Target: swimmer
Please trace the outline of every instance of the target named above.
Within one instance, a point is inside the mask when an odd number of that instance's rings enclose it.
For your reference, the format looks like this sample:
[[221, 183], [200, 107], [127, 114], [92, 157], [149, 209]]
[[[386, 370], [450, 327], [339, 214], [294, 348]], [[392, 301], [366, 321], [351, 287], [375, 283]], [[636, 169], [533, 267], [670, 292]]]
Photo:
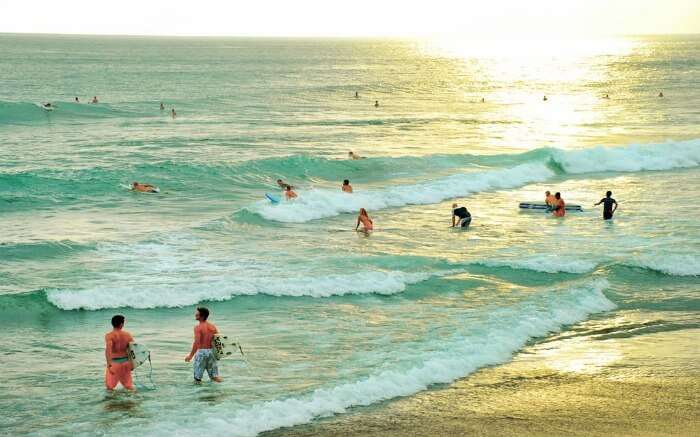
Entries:
[[171, 115], [173, 119], [176, 118], [177, 115], [175, 110], [173, 107], [171, 110]]
[[89, 103], [95, 104], [99, 103], [98, 100], [97, 96], [94, 96], [91, 102]]
[[74, 100], [75, 100], [75, 103], [79, 103], [79, 98], [76, 96]]
[[129, 332], [123, 330], [126, 318], [122, 315], [114, 315], [111, 320], [113, 330], [105, 335], [105, 357], [106, 361], [105, 380], [106, 389], [112, 392], [119, 382], [126, 389], [130, 391], [134, 391], [132, 376], [132, 366], [128, 359], [127, 348], [129, 343], [135, 341]]
[[614, 213], [618, 207], [618, 204], [615, 199], [611, 197], [613, 192], [607, 190], [606, 197], [597, 202], [594, 206], [598, 206], [602, 203], [604, 207], [603, 210], [603, 216], [604, 220], [609, 220], [613, 218]]
[[355, 94], [355, 98], [358, 99], [359, 98], [359, 94], [356, 90]]
[[470, 214], [466, 207], [459, 207], [457, 203], [452, 204], [452, 227], [456, 227], [467, 228], [470, 224], [472, 219]]
[[365, 159], [364, 157], [360, 156], [352, 151], [349, 151], [348, 154], [348, 158], [354, 160]]
[[208, 322], [209, 310], [204, 307], [198, 307], [195, 312], [195, 318], [199, 323], [194, 329], [194, 339], [190, 353], [185, 357], [185, 361], [189, 362], [194, 358], [193, 368], [194, 372], [194, 380], [195, 384], [201, 384], [205, 369], [210, 379], [218, 383], [223, 382], [219, 374], [218, 364], [212, 349], [212, 340], [215, 334], [218, 334], [218, 328], [213, 324]]
[[159, 189], [155, 186], [150, 184], [142, 184], [137, 182], [133, 182], [131, 188], [132, 191], [144, 192], [149, 193], [158, 193]]
[[663, 98], [664, 96], [663, 92], [660, 92], [658, 95], [659, 98]]
[[160, 106], [160, 111], [164, 111], [165, 107], [163, 103], [161, 101]]
[[373, 221], [369, 217], [365, 208], [360, 208], [359, 214], [357, 219], [356, 230], [357, 231], [361, 223], [363, 226], [363, 232], [367, 233], [373, 230]]
[[375, 104], [374, 105], [375, 107], [379, 107], [379, 103], [378, 100], [375, 100]]
[[348, 179], [345, 179], [343, 182], [342, 188], [341, 188], [343, 192], [348, 193], [353, 193], [353, 189]]
[[551, 193], [550, 191], [546, 191], [545, 194], [545, 203], [548, 207], [548, 211], [551, 211], [555, 202], [555, 198]]
[[553, 205], [552, 212], [555, 217], [564, 217], [565, 215], [565, 203], [563, 199], [562, 200], [561, 195], [559, 192], [555, 193], [555, 200]]
[[49, 102], [45, 103], [43, 105], [44, 108], [51, 108], [53, 107], [51, 103]]
[[291, 200], [297, 198], [298, 196], [292, 189], [292, 187], [288, 185], [286, 188], [284, 193], [285, 195], [286, 200]]
[[277, 179], [276, 183], [277, 181], [278, 186], [284, 190], [286, 190], [289, 186], [289, 188], [293, 188], [294, 187], [289, 184], [285, 183], [282, 179]]
[[548, 99], [546, 95], [544, 96], [543, 97], [543, 101], [548, 101]]

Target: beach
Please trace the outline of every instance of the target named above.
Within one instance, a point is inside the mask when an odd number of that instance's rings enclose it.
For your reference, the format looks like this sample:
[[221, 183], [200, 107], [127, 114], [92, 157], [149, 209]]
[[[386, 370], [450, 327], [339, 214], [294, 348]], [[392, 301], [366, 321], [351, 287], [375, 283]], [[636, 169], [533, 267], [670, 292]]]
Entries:
[[[302, 435], [690, 435], [697, 427], [700, 230], [700, 87], [700, 37], [693, 35], [558, 39], [467, 40], [326, 38], [142, 37], [0, 34], [0, 298], [0, 341], [4, 375], [0, 383], [0, 432], [16, 435], [187, 435], [204, 431], [211, 436]], [[115, 315], [125, 316], [125, 328], [152, 358], [133, 371], [137, 393], [105, 390], [105, 336]], [[194, 385], [193, 364], [184, 360], [192, 348], [196, 307], [206, 306], [219, 332], [242, 347], [217, 362], [223, 382]], [[562, 217], [519, 204], [544, 202], [548, 190], [572, 208]], [[619, 206], [611, 220], [604, 220], [601, 201], [609, 190]], [[452, 227], [455, 204], [471, 213], [469, 227]], [[355, 232], [361, 208], [373, 222], [373, 232]], [[278, 201], [284, 184], [292, 185], [298, 198]], [[354, 192], [341, 190], [346, 178]]]

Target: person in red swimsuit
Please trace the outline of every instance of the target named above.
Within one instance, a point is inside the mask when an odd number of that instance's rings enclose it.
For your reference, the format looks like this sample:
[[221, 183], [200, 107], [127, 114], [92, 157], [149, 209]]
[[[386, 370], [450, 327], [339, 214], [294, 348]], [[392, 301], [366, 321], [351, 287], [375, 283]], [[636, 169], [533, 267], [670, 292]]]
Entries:
[[119, 382], [125, 389], [133, 391], [134, 389], [132, 378], [132, 366], [128, 359], [127, 348], [129, 343], [135, 341], [130, 333], [123, 330], [126, 318], [122, 315], [114, 315], [111, 320], [113, 330], [105, 335], [105, 341], [106, 345], [105, 352], [106, 363], [105, 380], [105, 384], [108, 390], [112, 392]]

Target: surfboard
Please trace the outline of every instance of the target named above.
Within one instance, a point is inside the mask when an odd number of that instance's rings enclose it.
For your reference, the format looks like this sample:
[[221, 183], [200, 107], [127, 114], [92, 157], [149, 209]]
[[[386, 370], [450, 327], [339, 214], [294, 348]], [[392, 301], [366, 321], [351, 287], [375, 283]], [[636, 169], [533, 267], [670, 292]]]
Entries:
[[[519, 208], [522, 209], [543, 210], [547, 210], [550, 208], [543, 202], [519, 202]], [[583, 210], [582, 205], [572, 204], [565, 204], [565, 210], [568, 211], [582, 212]]]
[[230, 350], [239, 351], [243, 357], [244, 355], [241, 346], [236, 342], [230, 341], [227, 336], [219, 334], [215, 334], [212, 339], [212, 348], [216, 359], [219, 360], [231, 355], [234, 353]]
[[145, 345], [133, 342], [129, 342], [127, 349], [128, 358], [134, 369], [140, 366], [150, 359], [150, 352]]
[[268, 193], [266, 193], [265, 196], [271, 203], [276, 204], [280, 202], [281, 198], [278, 196]]

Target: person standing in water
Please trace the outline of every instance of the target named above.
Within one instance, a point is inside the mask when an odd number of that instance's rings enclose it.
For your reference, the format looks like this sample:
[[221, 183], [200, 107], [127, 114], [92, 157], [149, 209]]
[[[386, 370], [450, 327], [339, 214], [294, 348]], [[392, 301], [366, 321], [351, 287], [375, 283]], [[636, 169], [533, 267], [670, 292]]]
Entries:
[[363, 226], [363, 232], [367, 233], [373, 230], [373, 221], [369, 217], [367, 212], [364, 207], [360, 209], [355, 230], [357, 231], [361, 223]]
[[113, 329], [105, 335], [105, 357], [106, 361], [105, 380], [107, 390], [112, 391], [120, 382], [125, 389], [131, 391], [135, 390], [133, 385], [132, 374], [132, 366], [128, 359], [127, 346], [134, 340], [130, 333], [124, 330], [125, 318], [123, 315], [116, 315], [112, 317], [111, 322]]
[[565, 215], [565, 203], [563, 199], [562, 200], [561, 195], [559, 192], [555, 193], [555, 200], [553, 205], [552, 212], [555, 217], [564, 217]]
[[218, 364], [212, 349], [212, 341], [215, 334], [219, 334], [216, 326], [208, 321], [209, 311], [206, 307], [198, 307], [195, 312], [195, 319], [198, 323], [194, 329], [194, 341], [190, 353], [185, 357], [185, 361], [190, 362], [194, 357], [193, 370], [195, 384], [201, 384], [204, 372], [206, 371], [210, 379], [218, 383], [223, 381], [219, 373]]
[[543, 97], [543, 101], [548, 101], [548, 99], [546, 95], [544, 96]]
[[555, 202], [556, 201], [555, 196], [552, 195], [550, 191], [546, 191], [545, 194], [545, 203], [547, 206], [549, 211], [551, 211]]
[[165, 107], [163, 103], [161, 101], [160, 106], [160, 111], [164, 111]]
[[659, 98], [663, 98], [664, 96], [663, 92], [659, 92], [658, 96]]
[[466, 207], [459, 207], [457, 203], [452, 204], [452, 227], [456, 227], [467, 228], [470, 224], [472, 219], [470, 214]]
[[89, 103], [95, 104], [99, 103], [97, 96], [94, 96], [91, 102]]
[[75, 99], [75, 103], [79, 103], [79, 99], [76, 95]]
[[379, 107], [379, 103], [378, 100], [375, 100], [375, 104], [374, 105], [375, 107]]
[[171, 115], [173, 119], [176, 118], [177, 115], [175, 110], [173, 107], [171, 110]]
[[602, 203], [604, 207], [603, 210], [603, 220], [611, 220], [615, 211], [618, 207], [618, 204], [615, 199], [611, 197], [613, 192], [607, 190], [606, 197], [597, 202], [594, 206], [598, 206]]
[[298, 195], [293, 191], [291, 186], [287, 185], [287, 186], [284, 193], [285, 195], [286, 200], [290, 200], [294, 199], [298, 197]]
[[355, 98], [358, 99], [359, 97], [359, 92], [356, 91], [355, 94]]
[[341, 188], [343, 192], [348, 193], [353, 193], [353, 189], [348, 179], [345, 179], [343, 182], [342, 188]]

